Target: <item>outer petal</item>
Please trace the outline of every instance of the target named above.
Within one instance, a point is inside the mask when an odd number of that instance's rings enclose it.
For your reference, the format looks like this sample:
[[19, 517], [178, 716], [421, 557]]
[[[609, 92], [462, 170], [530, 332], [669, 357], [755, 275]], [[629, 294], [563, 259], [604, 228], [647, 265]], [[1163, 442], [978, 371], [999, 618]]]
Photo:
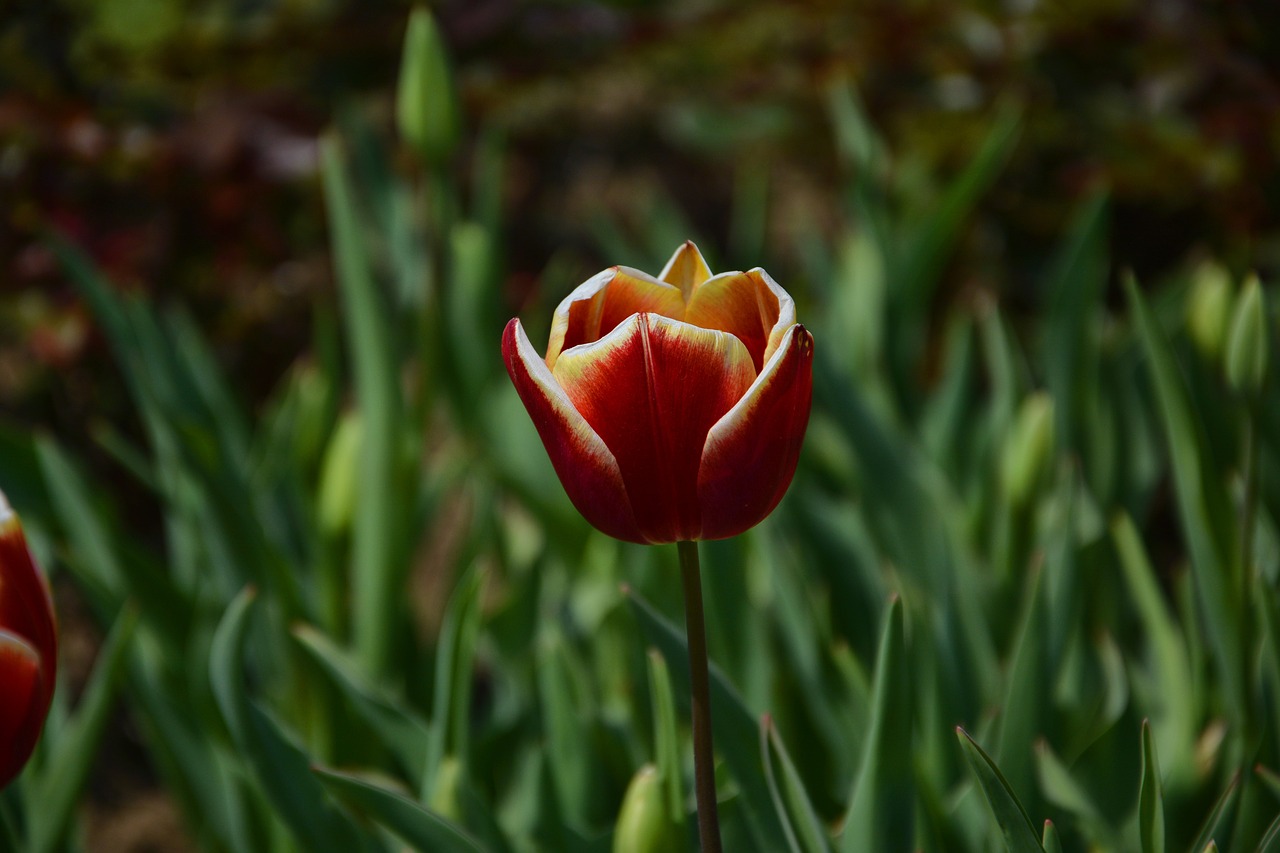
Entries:
[[645, 273], [625, 267], [615, 267], [597, 274], [574, 290], [557, 308], [553, 318], [546, 358], [547, 367], [553, 367], [562, 351], [581, 344], [590, 343], [609, 333], [628, 317], [638, 312], [652, 312], [680, 320], [684, 313], [684, 297], [678, 287], [660, 281]]
[[681, 289], [686, 304], [694, 290], [711, 276], [711, 272], [704, 258], [694, 243], [687, 240], [675, 252], [657, 278]]
[[0, 493], [0, 630], [7, 631], [25, 640], [37, 653], [46, 676], [42, 704], [47, 709], [54, 685], [57, 657], [57, 636], [51, 598], [44, 578], [32, 559], [17, 517]]
[[646, 542], [638, 527], [615, 456], [574, 406], [555, 380], [543, 359], [536, 353], [518, 320], [512, 319], [503, 334], [503, 353], [508, 372], [537, 429], [555, 469], [574, 506], [592, 525], [611, 536], [628, 541]]
[[736, 337], [651, 314], [635, 315], [597, 343], [565, 351], [554, 366], [553, 375], [577, 409], [615, 455], [639, 526], [647, 539], [656, 543], [700, 538], [702, 528], [698, 497], [698, 471], [708, 431], [747, 391], [755, 377], [748, 351]]
[[46, 694], [39, 655], [33, 647], [11, 632], [0, 631], [0, 707], [0, 790], [15, 777], [29, 758], [41, 731], [48, 706], [42, 697]]
[[758, 372], [769, 359], [780, 343], [783, 334], [796, 323], [794, 303], [788, 294], [760, 268], [745, 272], [724, 273], [711, 277], [696, 288], [686, 307], [684, 319], [691, 324], [732, 333], [745, 342]]
[[719, 539], [736, 535], [757, 524], [775, 508], [792, 480], [809, 415], [812, 391], [813, 338], [803, 326], [795, 325], [785, 334], [772, 359], [744, 397], [709, 430], [697, 482], [702, 514], [702, 539]]

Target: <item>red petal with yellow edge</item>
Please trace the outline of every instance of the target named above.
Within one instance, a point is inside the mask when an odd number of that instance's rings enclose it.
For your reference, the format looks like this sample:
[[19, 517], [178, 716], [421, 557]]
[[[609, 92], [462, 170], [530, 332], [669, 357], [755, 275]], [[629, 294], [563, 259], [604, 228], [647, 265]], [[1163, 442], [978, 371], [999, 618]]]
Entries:
[[810, 411], [812, 388], [813, 338], [803, 326], [795, 325], [784, 335], [777, 352], [745, 396], [709, 431], [697, 481], [702, 514], [702, 534], [704, 539], [719, 539], [737, 535], [763, 520], [782, 498], [793, 477]]
[[547, 366], [553, 368], [560, 354], [571, 347], [593, 342], [606, 335], [634, 313], [650, 312], [677, 319], [683, 318], [684, 298], [679, 288], [660, 281], [642, 272], [624, 267], [614, 267], [595, 276], [575, 289], [557, 308], [553, 319], [546, 359]]
[[686, 303], [694, 290], [711, 276], [711, 272], [703, 256], [692, 241], [686, 241], [677, 250], [659, 275], [659, 280], [666, 282], [680, 289]]
[[36, 650], [46, 675], [46, 694], [41, 697], [46, 706], [53, 687], [57, 658], [57, 637], [52, 603], [45, 579], [33, 561], [17, 517], [0, 494], [0, 629], [22, 638]]
[[577, 410], [553, 377], [544, 360], [536, 353], [518, 320], [514, 319], [507, 324], [503, 337], [503, 353], [508, 372], [537, 429], [557, 473], [570, 499], [581, 514], [596, 528], [615, 538], [636, 542], [646, 541], [637, 525], [616, 459], [604, 442]]
[[695, 289], [685, 309], [684, 321], [694, 325], [733, 333], [746, 345], [758, 373], [771, 357], [786, 330], [795, 324], [794, 302], [763, 270], [755, 269], [748, 272], [723, 273], [706, 280]]
[[16, 776], [28, 759], [38, 738], [48, 706], [43, 697], [45, 693], [39, 654], [33, 647], [11, 632], [0, 631], [0, 714], [0, 789]]
[[552, 373], [571, 401], [612, 452], [617, 461], [640, 529], [650, 542], [667, 542], [700, 538], [702, 525], [698, 503], [698, 471], [708, 431], [747, 391], [755, 377], [749, 353], [736, 337], [651, 314], [638, 314], [596, 343], [563, 352]]

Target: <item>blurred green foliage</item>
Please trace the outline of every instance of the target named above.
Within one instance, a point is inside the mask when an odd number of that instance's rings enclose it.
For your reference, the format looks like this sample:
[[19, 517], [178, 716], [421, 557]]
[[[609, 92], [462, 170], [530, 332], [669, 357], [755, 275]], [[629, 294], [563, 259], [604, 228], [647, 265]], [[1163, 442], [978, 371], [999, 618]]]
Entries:
[[[674, 549], [623, 546], [590, 530], [569, 505], [501, 365], [497, 334], [514, 310], [536, 328], [597, 259], [655, 270], [681, 239], [697, 238], [717, 269], [764, 264], [789, 288], [817, 342], [814, 418], [794, 486], [775, 516], [741, 538], [702, 545], [725, 846], [731, 850], [1270, 849], [1280, 831], [1280, 606], [1280, 395], [1272, 292], [1274, 154], [1253, 145], [1274, 131], [1275, 113], [1247, 108], [1265, 81], [1266, 10], [1164, 10], [1098, 1], [1069, 15], [1038, 4], [999, 14], [983, 4], [667, 6], [497, 4], [439, 9], [468, 128], [449, 168], [392, 134], [390, 85], [409, 10], [389, 3], [361, 18], [343, 3], [176, 4], [136, 32], [122, 33], [115, 4], [28, 8], [7, 25], [3, 66], [24, 84], [3, 103], [38, 122], [3, 124], [9, 248], [20, 291], [6, 317], [68, 380], [46, 399], [17, 381], [12, 419], [0, 424], [0, 478], [61, 594], [113, 630], [77, 703], [62, 689], [36, 761], [0, 799], [0, 846], [55, 851], [85, 844], [69, 819], [99, 749], [111, 747], [110, 697], [120, 696], [151, 766], [181, 810], [188, 839], [208, 850], [624, 850], [691, 835], [686, 662]], [[298, 56], [269, 50], [301, 32], [319, 33], [320, 100], [365, 84], [340, 73], [366, 38], [382, 52], [376, 93], [344, 107], [295, 173], [204, 171], [186, 192], [213, 224], [138, 250], [115, 239], [130, 215], [76, 194], [125, 175], [102, 199], [120, 199], [137, 176], [169, 174], [135, 211], [144, 233], [179, 168], [127, 153], [120, 111], [139, 93], [182, 118], [184, 62], [249, 90]], [[330, 249], [335, 291], [307, 285], [274, 359], [224, 352], [232, 333], [200, 309], [257, 290], [287, 262]], [[71, 188], [47, 178], [85, 133], [50, 117], [93, 90], [112, 107], [87, 113], [112, 141], [71, 171]], [[36, 336], [56, 304], [102, 336], [110, 366], [84, 364], [92, 339]], [[117, 375], [128, 408], [85, 391], [83, 376]], [[269, 229], [268, 250], [221, 256], [257, 226]], [[134, 56], [98, 87], [85, 83], [114, 51]], [[256, 45], [251, 63], [227, 63], [242, 45]], [[1263, 286], [1238, 284], [1246, 267], [1261, 271]], [[50, 37], [65, 53], [32, 50]]]

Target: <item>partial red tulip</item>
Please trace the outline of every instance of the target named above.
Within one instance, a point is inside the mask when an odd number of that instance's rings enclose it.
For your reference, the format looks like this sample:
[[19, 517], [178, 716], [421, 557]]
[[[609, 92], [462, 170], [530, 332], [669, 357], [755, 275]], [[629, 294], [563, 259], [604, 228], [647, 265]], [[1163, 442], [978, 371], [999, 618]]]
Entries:
[[792, 480], [811, 407], [813, 338], [796, 320], [792, 298], [762, 269], [713, 275], [693, 242], [684, 243], [657, 278], [627, 267], [612, 267], [579, 286], [556, 309], [545, 359], [535, 351], [518, 319], [511, 320], [503, 335], [503, 353], [509, 374], [536, 427], [570, 499], [588, 521], [603, 532], [628, 542], [651, 543], [728, 538], [755, 526], [775, 508]]
[[55, 683], [57, 656], [57, 639], [52, 603], [46, 582], [32, 559], [19, 520], [0, 492], [0, 789], [16, 777], [29, 758], [39, 737], [50, 706]]

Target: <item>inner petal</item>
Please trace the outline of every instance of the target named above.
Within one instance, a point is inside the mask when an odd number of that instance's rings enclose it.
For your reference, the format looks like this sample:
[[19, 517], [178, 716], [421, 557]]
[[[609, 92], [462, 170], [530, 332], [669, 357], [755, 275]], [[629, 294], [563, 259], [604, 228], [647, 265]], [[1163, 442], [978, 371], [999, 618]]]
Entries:
[[711, 276], [710, 270], [699, 250], [692, 241], [686, 241], [677, 250], [659, 275], [659, 279], [680, 288], [686, 303], [694, 290]]
[[631, 318], [596, 343], [563, 352], [553, 368], [553, 374], [580, 413], [604, 441], [616, 458], [638, 522], [648, 538], [660, 542], [699, 538], [701, 526], [697, 489], [698, 472], [708, 431], [748, 390], [756, 374], [745, 346], [732, 334], [701, 328], [645, 312]]
[[684, 314], [684, 298], [679, 288], [625, 267], [616, 267], [579, 288], [557, 308], [546, 360], [552, 368], [561, 352], [572, 347], [593, 342], [608, 334], [627, 318], [637, 313], [650, 312], [674, 319], [682, 319]]
[[689, 323], [706, 328], [728, 332], [741, 339], [750, 354], [757, 373], [761, 370], [772, 348], [776, 348], [775, 331], [783, 321], [782, 331], [794, 323], [794, 308], [789, 297], [760, 270], [745, 272], [725, 273], [710, 278], [695, 289], [686, 307], [684, 319]]

